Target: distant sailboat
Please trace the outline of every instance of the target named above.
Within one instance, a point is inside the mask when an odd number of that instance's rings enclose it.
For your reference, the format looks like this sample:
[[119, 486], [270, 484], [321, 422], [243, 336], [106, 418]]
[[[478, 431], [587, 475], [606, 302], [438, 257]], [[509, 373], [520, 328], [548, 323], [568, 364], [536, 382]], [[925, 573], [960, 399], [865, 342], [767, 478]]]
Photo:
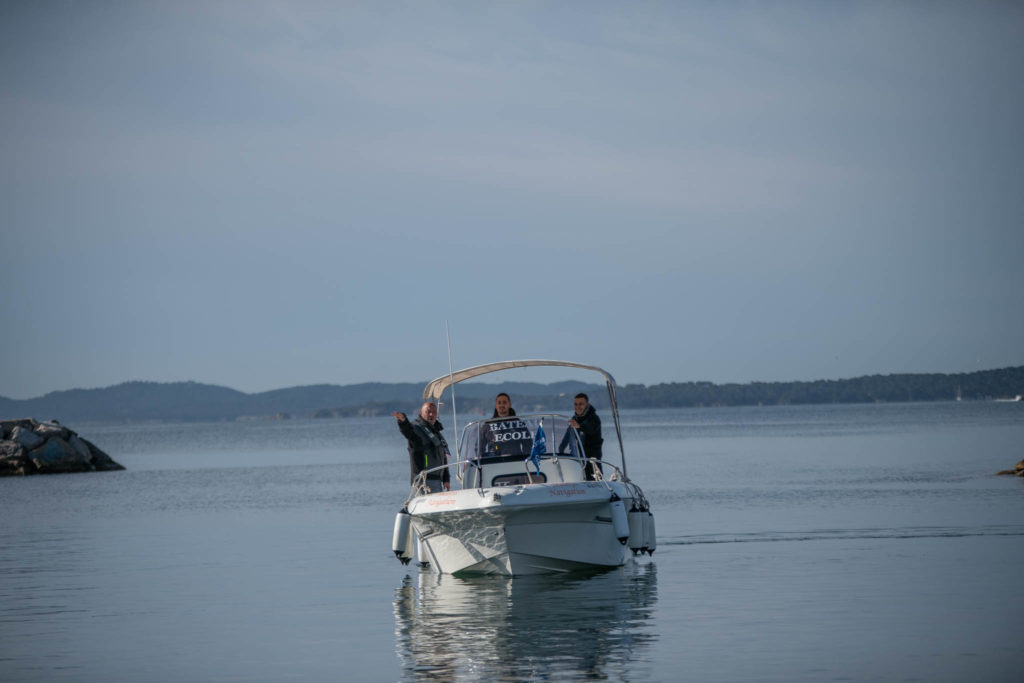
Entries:
[[962, 396], [961, 387], [958, 385], [956, 392], [955, 400], [958, 401], [962, 401]]

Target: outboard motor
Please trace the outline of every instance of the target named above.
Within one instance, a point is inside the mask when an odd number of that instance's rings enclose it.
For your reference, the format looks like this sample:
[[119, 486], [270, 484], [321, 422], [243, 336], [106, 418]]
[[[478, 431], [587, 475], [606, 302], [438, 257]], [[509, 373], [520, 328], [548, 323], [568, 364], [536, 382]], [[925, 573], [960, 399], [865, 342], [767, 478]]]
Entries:
[[413, 533], [411, 529], [411, 516], [406, 505], [396, 516], [393, 537], [393, 550], [397, 558], [403, 565], [407, 565], [413, 556]]

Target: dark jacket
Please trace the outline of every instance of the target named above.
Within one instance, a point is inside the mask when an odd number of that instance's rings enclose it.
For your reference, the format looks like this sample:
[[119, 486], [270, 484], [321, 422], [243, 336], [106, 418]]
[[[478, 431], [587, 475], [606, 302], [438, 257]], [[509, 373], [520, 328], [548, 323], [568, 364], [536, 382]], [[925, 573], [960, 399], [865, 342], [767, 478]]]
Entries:
[[601, 433], [601, 421], [594, 408], [593, 405], [588, 405], [587, 409], [582, 416], [573, 415], [573, 419], [575, 419], [580, 426], [577, 431], [582, 442], [585, 454], [589, 458], [601, 459], [603, 439]]
[[[441, 432], [443, 428], [441, 422], [437, 421], [432, 425], [421, 417], [417, 417], [413, 422], [407, 419], [397, 423], [400, 431], [407, 440], [410, 459], [411, 473], [410, 478], [412, 482], [421, 471], [447, 464], [447, 456], [448, 446]], [[450, 482], [449, 469], [445, 469], [432, 472], [426, 476], [430, 479], [438, 479], [444, 482]]]

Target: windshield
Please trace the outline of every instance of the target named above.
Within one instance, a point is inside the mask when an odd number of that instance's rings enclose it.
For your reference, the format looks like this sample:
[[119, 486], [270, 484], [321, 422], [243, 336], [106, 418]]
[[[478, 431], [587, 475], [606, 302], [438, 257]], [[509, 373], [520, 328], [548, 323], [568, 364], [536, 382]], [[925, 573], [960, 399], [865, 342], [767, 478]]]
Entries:
[[469, 423], [463, 433], [460, 455], [462, 459], [475, 460], [486, 458], [517, 456], [524, 458], [534, 455], [563, 455], [573, 457], [583, 457], [583, 450], [575, 430], [569, 426], [567, 417], [556, 415], [528, 415], [492, 419]]

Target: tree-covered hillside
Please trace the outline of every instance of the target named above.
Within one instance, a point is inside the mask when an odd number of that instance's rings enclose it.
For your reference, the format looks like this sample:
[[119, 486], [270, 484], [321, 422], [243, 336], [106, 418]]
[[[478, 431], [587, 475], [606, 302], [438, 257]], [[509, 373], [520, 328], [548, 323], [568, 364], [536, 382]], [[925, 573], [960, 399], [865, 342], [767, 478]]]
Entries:
[[[51, 393], [35, 399], [17, 400], [0, 397], [0, 419], [30, 417], [68, 421], [211, 421], [271, 417], [336, 417], [389, 414], [393, 410], [413, 413], [420, 405], [421, 383], [369, 383], [353, 385], [315, 385], [248, 394], [228, 388], [191, 382], [169, 383], [131, 382], [100, 389], [77, 389]], [[1006, 398], [1024, 394], [1024, 366], [968, 373], [875, 375], [850, 379], [803, 382], [757, 382], [746, 384], [716, 384], [709, 382], [663, 383], [649, 386], [634, 384], [618, 387], [619, 405], [624, 408], [727, 406], [920, 401], [975, 400]], [[457, 385], [458, 410], [476, 414], [490, 415], [495, 393], [507, 390], [518, 413], [542, 410], [570, 411], [572, 395], [584, 390], [599, 409], [607, 406], [607, 398], [602, 385], [573, 382], [546, 384], [517, 382], [504, 384], [470, 383]]]

